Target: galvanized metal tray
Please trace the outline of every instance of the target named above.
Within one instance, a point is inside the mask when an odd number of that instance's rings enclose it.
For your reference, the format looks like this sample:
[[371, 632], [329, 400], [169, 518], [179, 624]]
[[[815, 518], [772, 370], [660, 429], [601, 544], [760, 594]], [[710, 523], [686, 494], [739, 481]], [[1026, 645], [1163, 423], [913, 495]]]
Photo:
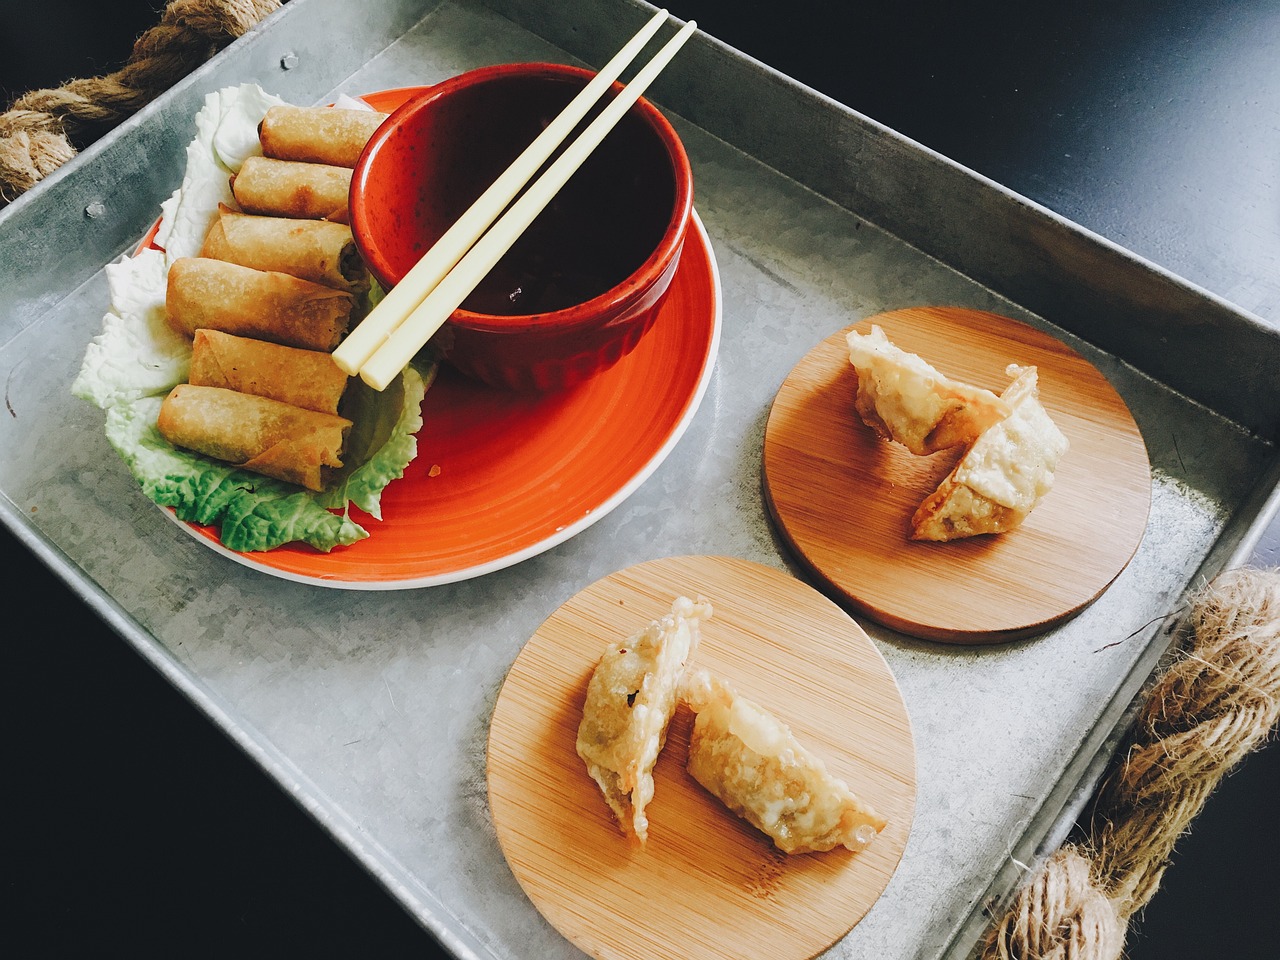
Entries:
[[103, 437], [100, 412], [70, 395], [69, 386], [106, 307], [105, 264], [134, 247], [181, 178], [192, 119], [207, 91], [249, 80], [298, 103], [438, 80], [482, 63], [542, 59], [600, 65], [653, 10], [632, 0], [341, 3], [337, 0], [292, 0], [281, 12], [0, 213], [0, 365], [9, 416], [0, 419], [0, 515], [15, 535], [87, 600], [116, 631], [241, 746], [458, 957], [572, 956], [577, 952], [536, 913], [502, 860], [485, 803], [485, 736], [498, 689], [523, 643], [561, 602], [604, 575], [646, 559], [693, 553], [728, 555], [795, 570], [768, 519], [760, 489], [760, 451], [769, 404], [787, 372], [824, 336], [872, 313], [917, 304], [952, 304], [1003, 313], [1054, 334], [1098, 366], [1128, 403], [1146, 440], [1153, 471], [1151, 519], [1134, 561], [1081, 616], [1028, 641], [989, 647], [940, 646], [863, 623], [896, 675], [914, 724], [919, 792], [914, 827], [899, 869], [870, 913], [829, 955], [895, 957], [965, 956], [986, 923], [982, 906], [1008, 892], [1038, 851], [1056, 845], [1123, 726], [1128, 707], [1169, 643], [1166, 619], [1188, 588], [1249, 556], [1280, 503], [1280, 333], [1262, 321], [714, 41], [697, 36], [650, 92], [677, 125], [695, 166], [696, 205], [720, 264], [724, 327], [718, 365], [702, 407], [672, 454], [643, 486], [600, 522], [542, 555], [475, 580], [416, 590], [362, 593], [283, 581], [229, 561], [175, 528], [144, 498]]

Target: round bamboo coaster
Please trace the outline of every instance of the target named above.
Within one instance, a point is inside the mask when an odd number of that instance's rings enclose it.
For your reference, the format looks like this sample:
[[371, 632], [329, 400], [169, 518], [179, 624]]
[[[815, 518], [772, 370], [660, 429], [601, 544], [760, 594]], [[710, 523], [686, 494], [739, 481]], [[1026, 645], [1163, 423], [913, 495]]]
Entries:
[[[772, 404], [764, 442], [764, 485], [769, 509], [784, 539], [823, 585], [858, 611], [900, 632], [927, 639], [971, 643], [1009, 640], [1040, 632], [1077, 614], [1115, 579], [1134, 555], [1145, 530], [1151, 499], [1150, 467], [1143, 439], [1124, 400], [1094, 366], [1060, 341], [1021, 322], [978, 310], [919, 306], [877, 315], [836, 333], [817, 345], [789, 374]], [[954, 466], [959, 450], [917, 457], [898, 444], [877, 439], [854, 410], [857, 377], [848, 359], [846, 336], [850, 329], [866, 332], [878, 324], [894, 344], [925, 359], [946, 376], [1000, 393], [1009, 382], [1004, 370], [1009, 363], [1038, 366], [1041, 402], [1070, 442], [1051, 489], [1018, 530], [942, 543], [909, 540], [911, 515]]]
[[[882, 893], [902, 855], [915, 807], [915, 760], [909, 718], [894, 678], [875, 646], [847, 614], [815, 590], [782, 572], [740, 559], [694, 556], [651, 561], [620, 571], [589, 586], [556, 610], [529, 640], [508, 674], [492, 716], [488, 750], [489, 801], [498, 839], [513, 872], [534, 905], [558, 931], [589, 955], [610, 960], [719, 960], [727, 955], [752, 960], [799, 960], [816, 955], [850, 931]], [[649, 840], [641, 849], [624, 838], [575, 748], [589, 676], [606, 647], [667, 613], [679, 595], [705, 597], [715, 608], [688, 666], [707, 668], [788, 724], [799, 741], [889, 821], [885, 829], [859, 854], [844, 850], [787, 856], [715, 800], [685, 770], [692, 713], [680, 707], [655, 770], [655, 796], [648, 808]]]

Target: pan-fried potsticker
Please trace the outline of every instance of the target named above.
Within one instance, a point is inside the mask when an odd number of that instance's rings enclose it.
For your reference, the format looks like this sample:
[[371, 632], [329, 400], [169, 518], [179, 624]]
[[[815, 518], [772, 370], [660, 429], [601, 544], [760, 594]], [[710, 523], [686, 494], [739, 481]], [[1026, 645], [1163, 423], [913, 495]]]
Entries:
[[690, 741], [687, 767], [691, 775], [729, 809], [767, 835], [778, 849], [788, 854], [827, 851], [841, 845], [855, 852], [866, 848], [888, 822], [827, 769], [823, 761], [800, 744], [786, 724], [759, 705], [740, 695], [723, 681], [704, 670], [691, 671], [682, 685], [681, 697], [696, 714]]
[[899, 442], [914, 454], [925, 455], [971, 442], [984, 430], [1009, 414], [1007, 403], [989, 391], [950, 379], [921, 358], [894, 345], [879, 326], [873, 325], [867, 335], [852, 330], [846, 337], [851, 362], [857, 373], [856, 411], [866, 425], [882, 438]]
[[684, 668], [699, 643], [700, 623], [713, 615], [708, 602], [677, 597], [669, 614], [648, 624], [634, 635], [607, 648], [591, 675], [577, 739], [577, 750], [625, 834], [641, 845], [647, 840], [648, 822], [645, 810], [654, 793], [653, 771], [677, 703], [677, 691]]
[[1007, 373], [1016, 379], [1001, 395], [1013, 412], [988, 430], [975, 441], [937, 489], [918, 508], [912, 520], [913, 540], [947, 541], [984, 534], [1001, 533], [1017, 528], [1052, 487], [1058, 463], [1070, 445], [1067, 439], [1050, 418], [1039, 400], [1037, 367], [1008, 366]]

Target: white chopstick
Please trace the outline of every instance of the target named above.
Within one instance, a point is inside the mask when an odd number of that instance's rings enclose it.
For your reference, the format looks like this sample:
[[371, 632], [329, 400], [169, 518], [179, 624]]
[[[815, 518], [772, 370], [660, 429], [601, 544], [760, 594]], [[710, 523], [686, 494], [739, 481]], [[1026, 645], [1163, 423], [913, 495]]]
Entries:
[[647, 88], [696, 29], [696, 21], [690, 21], [672, 37], [565, 150], [487, 232], [453, 266], [358, 368], [361, 379], [377, 390], [384, 389], [445, 322], [524, 231]]
[[668, 18], [668, 12], [661, 8], [618, 52], [477, 200], [439, 239], [333, 352], [334, 361], [349, 375], [356, 375], [388, 337], [443, 279], [505, 208], [642, 49]]

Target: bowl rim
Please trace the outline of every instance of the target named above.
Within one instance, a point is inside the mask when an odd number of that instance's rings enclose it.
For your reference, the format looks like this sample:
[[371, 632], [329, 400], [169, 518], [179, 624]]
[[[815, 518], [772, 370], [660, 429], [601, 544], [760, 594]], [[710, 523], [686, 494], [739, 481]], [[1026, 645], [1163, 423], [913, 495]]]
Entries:
[[[675, 184], [672, 212], [660, 241], [643, 262], [609, 289], [588, 300], [561, 309], [537, 313], [502, 315], [476, 312], [458, 307], [446, 323], [477, 332], [511, 332], [535, 325], [545, 333], [593, 325], [621, 311], [632, 300], [642, 296], [651, 281], [658, 279], [680, 252], [689, 227], [692, 212], [693, 182], [691, 165], [681, 139], [666, 116], [648, 99], [641, 96], [628, 112], [638, 110], [662, 142], [671, 161]], [[468, 70], [422, 88], [393, 110], [368, 140], [353, 170], [349, 196], [349, 218], [355, 246], [380, 284], [385, 285], [385, 256], [361, 225], [366, 217], [365, 189], [380, 148], [400, 126], [442, 96], [487, 82], [521, 76], [567, 77], [587, 81], [597, 72], [586, 68], [553, 62], [533, 61], [489, 65]], [[616, 93], [623, 85], [615, 80], [610, 89]]]

